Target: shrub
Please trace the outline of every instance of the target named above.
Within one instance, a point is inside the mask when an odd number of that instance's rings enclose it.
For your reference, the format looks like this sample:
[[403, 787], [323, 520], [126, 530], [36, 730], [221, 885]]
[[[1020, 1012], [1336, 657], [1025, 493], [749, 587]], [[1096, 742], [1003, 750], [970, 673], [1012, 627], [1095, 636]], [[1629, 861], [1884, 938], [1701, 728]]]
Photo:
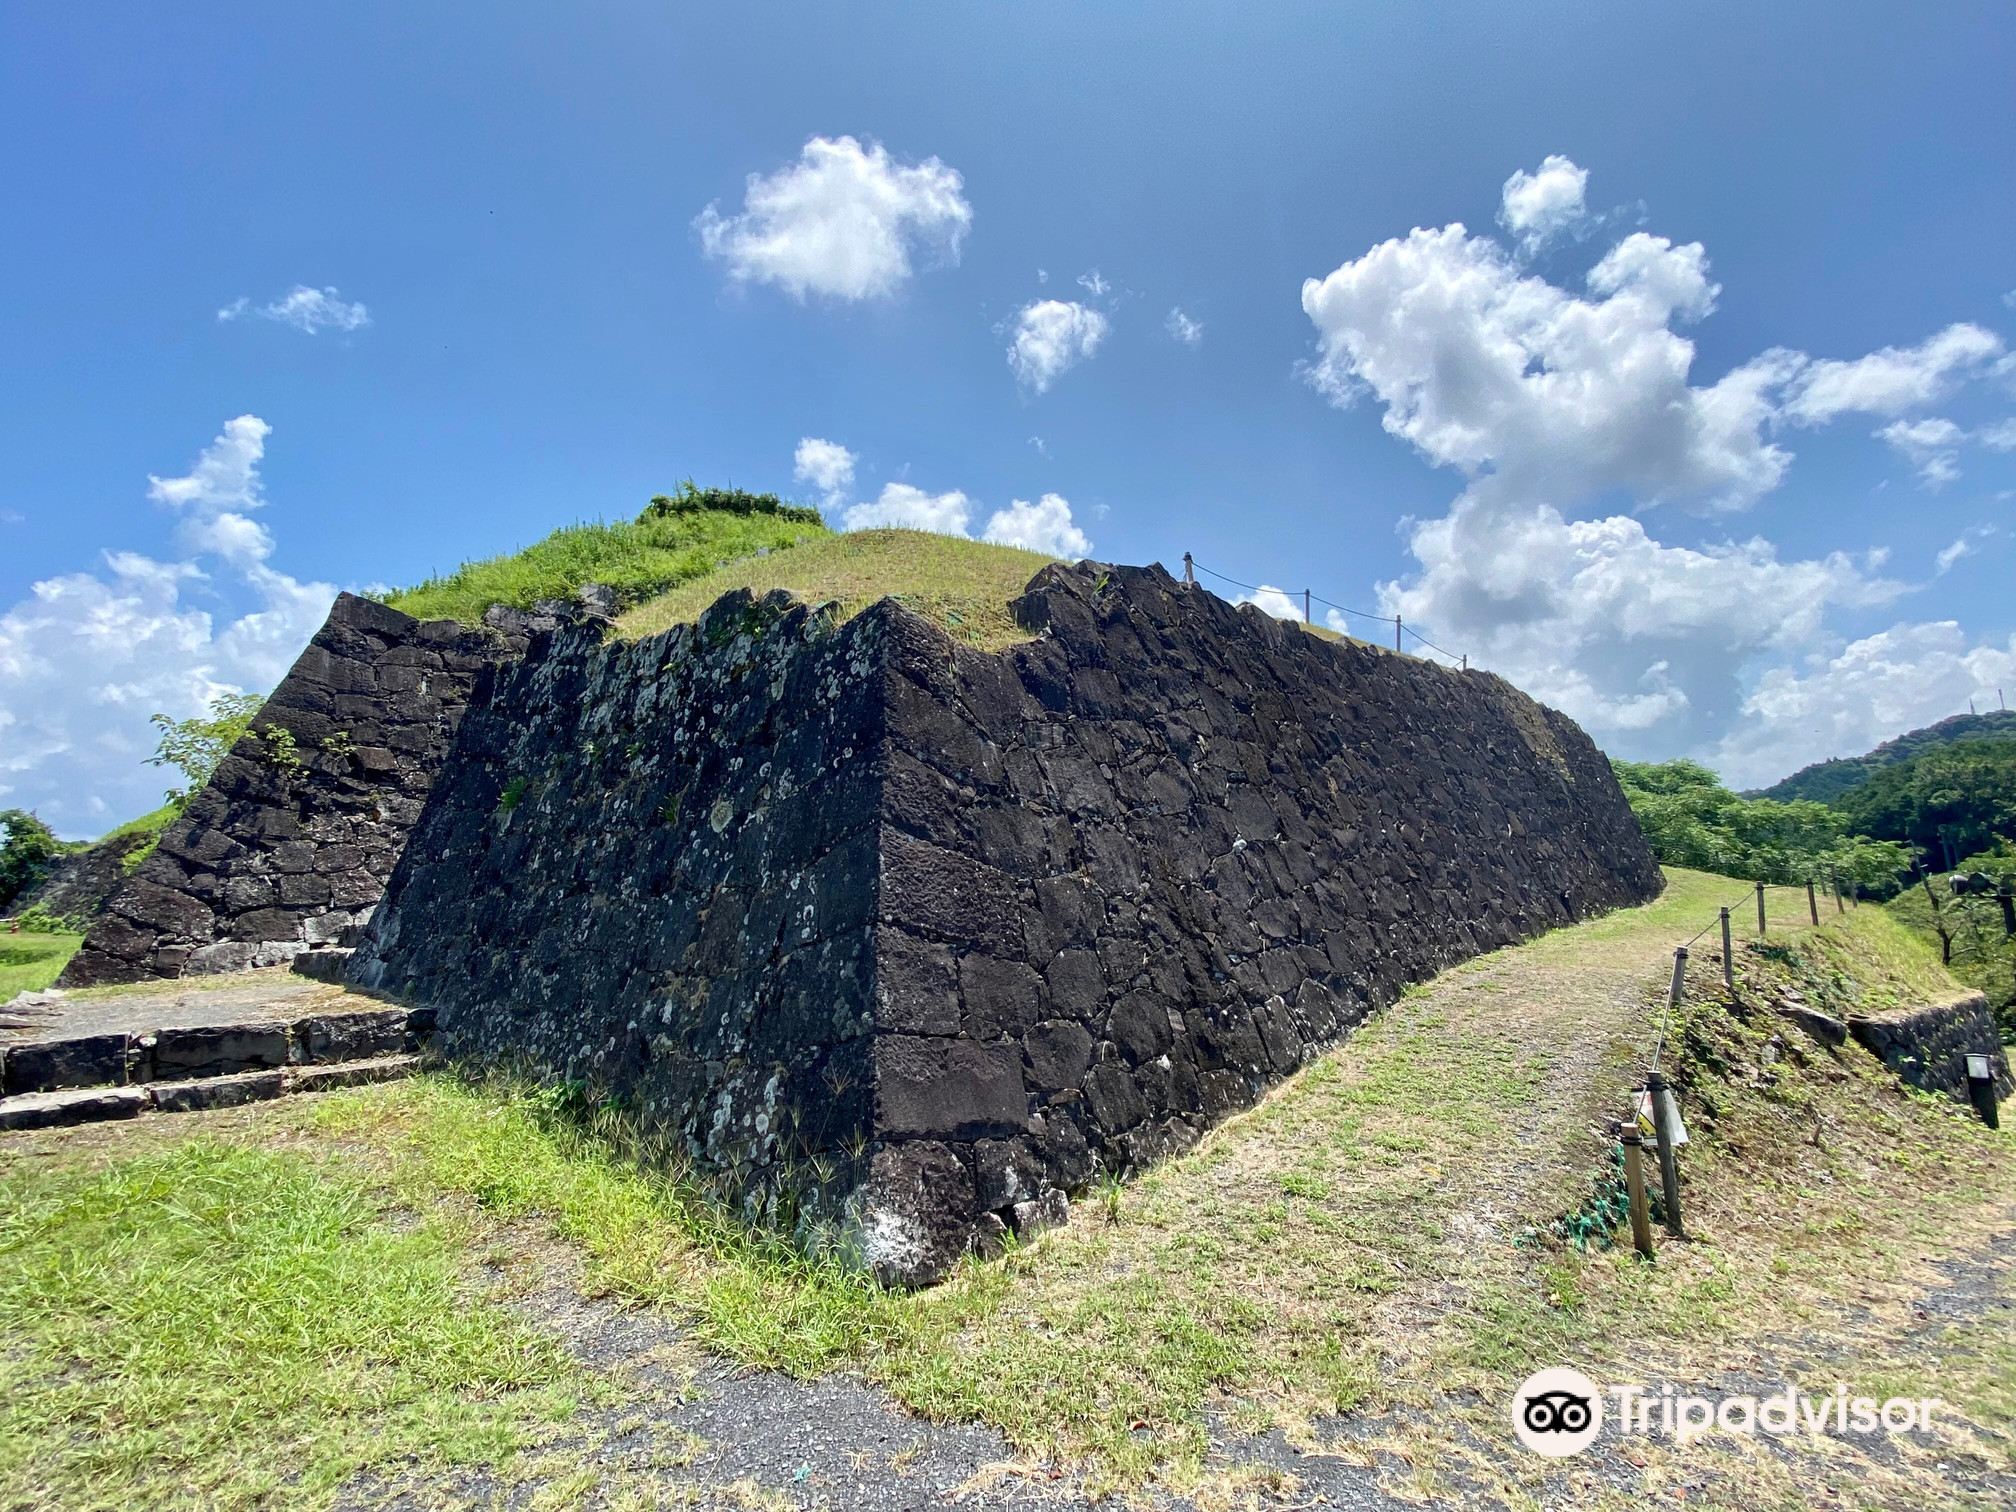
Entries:
[[690, 479], [682, 481], [674, 495], [655, 495], [639, 518], [639, 523], [662, 518], [712, 511], [740, 515], [773, 515], [788, 522], [823, 526], [823, 519], [817, 508], [789, 505], [772, 493], [755, 493], [733, 488], [699, 488]]

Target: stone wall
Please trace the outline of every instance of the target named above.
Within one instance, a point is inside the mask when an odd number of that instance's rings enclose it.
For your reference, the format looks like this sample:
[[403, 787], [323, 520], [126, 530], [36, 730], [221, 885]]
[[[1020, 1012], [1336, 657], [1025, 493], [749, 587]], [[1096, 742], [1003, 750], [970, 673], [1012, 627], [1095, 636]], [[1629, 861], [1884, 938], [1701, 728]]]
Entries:
[[1948, 1003], [1905, 1009], [1882, 1015], [1852, 1017], [1848, 1027], [1853, 1037], [1911, 1086], [1951, 1096], [1964, 1103], [1969, 1100], [1966, 1060], [1969, 1053], [1990, 1055], [1999, 1096], [2007, 1097], [2015, 1089], [1986, 996], [1975, 991]]
[[1456, 960], [1658, 892], [1658, 871], [1604, 759], [1577, 727], [1492, 677], [1316, 637], [1143, 568], [1047, 567], [1016, 607], [1034, 640], [997, 655], [968, 650], [890, 601], [841, 626], [786, 599], [725, 598], [695, 627], [619, 648], [563, 631], [482, 690], [351, 972], [353, 981], [435, 1009], [450, 1054], [515, 1063], [619, 1097], [758, 1214], [789, 1190], [887, 1280], [931, 1280], [967, 1248], [1052, 1222], [1096, 1171], [1129, 1172], [1187, 1146], [1418, 980]]
[[[477, 676], [497, 659], [518, 654], [526, 638], [446, 621], [422, 622], [375, 602], [345, 593], [254, 722], [153, 852], [111, 895], [61, 979], [62, 986], [86, 986], [283, 963], [303, 949], [338, 940], [369, 917], [450, 743]], [[292, 750], [270, 737], [277, 729], [292, 733]]]
[[102, 841], [55, 858], [42, 880], [16, 898], [7, 911], [15, 916], [36, 908], [79, 929], [88, 925], [128, 876], [127, 856], [150, 843], [150, 834], [133, 833]]

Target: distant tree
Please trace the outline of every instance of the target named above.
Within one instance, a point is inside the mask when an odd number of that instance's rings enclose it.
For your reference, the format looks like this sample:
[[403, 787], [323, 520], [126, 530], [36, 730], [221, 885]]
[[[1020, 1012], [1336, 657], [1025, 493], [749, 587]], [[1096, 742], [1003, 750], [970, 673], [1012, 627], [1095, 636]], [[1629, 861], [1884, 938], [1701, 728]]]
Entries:
[[265, 701], [261, 695], [228, 693], [212, 699], [208, 717], [173, 720], [160, 712], [151, 716], [151, 722], [161, 733], [155, 754], [148, 759], [148, 764], [179, 769], [187, 781], [187, 786], [166, 790], [169, 803], [180, 806], [204, 786], [237, 741], [244, 735]]
[[1834, 802], [1851, 830], [1911, 846], [1927, 855], [1933, 870], [1950, 870], [1964, 857], [1991, 848], [1998, 840], [2016, 838], [2016, 740], [1971, 740], [1932, 749], [1882, 769]]
[[1681, 759], [1660, 763], [1613, 762], [1613, 768], [1654, 852], [1661, 862], [1778, 884], [1837, 881], [1867, 890], [1888, 891], [1911, 860], [1905, 848], [1853, 833], [1839, 811], [1818, 802], [1745, 799], [1723, 786], [1713, 772], [1696, 762]]
[[0, 810], [0, 908], [7, 906], [14, 898], [39, 882], [53, 860], [69, 848], [57, 839], [50, 827], [30, 812], [18, 809]]

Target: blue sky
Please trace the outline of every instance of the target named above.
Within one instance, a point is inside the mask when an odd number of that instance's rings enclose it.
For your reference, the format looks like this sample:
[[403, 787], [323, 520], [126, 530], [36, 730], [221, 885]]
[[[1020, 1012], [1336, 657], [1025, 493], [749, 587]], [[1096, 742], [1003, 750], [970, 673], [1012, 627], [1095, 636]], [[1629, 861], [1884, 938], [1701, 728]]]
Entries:
[[1749, 784], [2016, 689], [2010, 519], [2016, 476], [2016, 174], [2016, 28], [2005, 7], [1834, 5], [1768, 7], [1374, 6], [551, 7], [11, 7], [0, 21], [0, 148], [13, 215], [0, 251], [9, 395], [0, 417], [0, 799], [88, 835], [159, 801], [147, 714], [192, 712], [221, 687], [270, 687], [341, 586], [404, 583], [583, 518], [624, 516], [686, 475], [830, 501], [833, 519], [927, 519], [1132, 561], [1196, 559], [1241, 579], [1393, 612], [1575, 715], [1616, 755], [1697, 755]]

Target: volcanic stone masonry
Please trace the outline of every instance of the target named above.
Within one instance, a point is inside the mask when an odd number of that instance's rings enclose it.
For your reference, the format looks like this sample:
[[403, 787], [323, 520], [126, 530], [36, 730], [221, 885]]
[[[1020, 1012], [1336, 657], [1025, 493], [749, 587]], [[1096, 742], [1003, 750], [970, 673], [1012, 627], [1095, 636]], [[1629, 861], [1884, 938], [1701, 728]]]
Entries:
[[1993, 1072], [1998, 1098], [2016, 1090], [1985, 993], [1972, 992], [1946, 1002], [1851, 1018], [1848, 1027], [1853, 1036], [1908, 1084], [1922, 1090], [1943, 1093], [1964, 1103], [1968, 1100], [1967, 1061], [1969, 1054], [1986, 1054]]
[[964, 1251], [1051, 1223], [1096, 1172], [1129, 1172], [1188, 1146], [1416, 981], [1453, 961], [1658, 892], [1661, 877], [1605, 760], [1576, 725], [1493, 677], [1317, 637], [1144, 568], [1046, 567], [1014, 608], [1034, 640], [995, 655], [966, 648], [891, 600], [844, 623], [783, 596], [728, 595], [694, 625], [626, 645], [563, 629], [484, 682], [350, 970], [351, 982], [436, 1011], [446, 1053], [483, 1064], [511, 1064], [619, 1101], [755, 1217], [846, 1248], [888, 1282], [933, 1280]]
[[59, 983], [67, 988], [281, 964], [304, 949], [338, 941], [363, 922], [376, 902], [448, 747], [479, 672], [496, 661], [521, 654], [529, 634], [565, 622], [565, 606], [543, 604], [531, 616], [510, 611], [475, 630], [449, 620], [425, 622], [346, 592], [254, 722], [148, 858], [112, 894]]

